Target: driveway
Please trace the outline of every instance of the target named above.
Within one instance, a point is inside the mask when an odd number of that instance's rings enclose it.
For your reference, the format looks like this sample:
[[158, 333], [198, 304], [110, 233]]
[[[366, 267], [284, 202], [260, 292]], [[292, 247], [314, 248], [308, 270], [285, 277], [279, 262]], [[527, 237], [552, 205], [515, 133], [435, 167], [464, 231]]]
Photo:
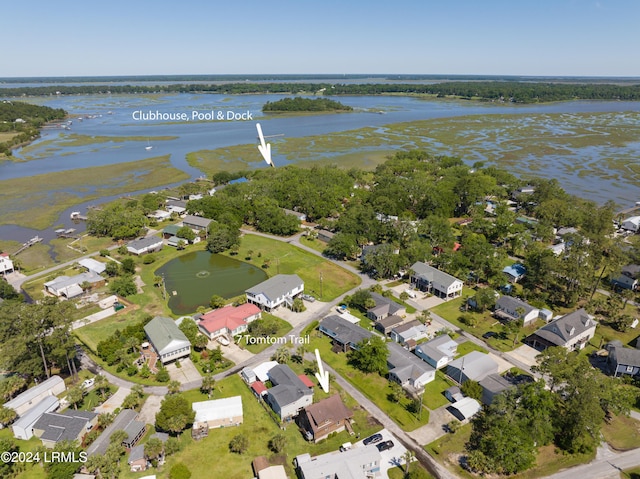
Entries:
[[167, 370], [172, 380], [178, 381], [182, 384], [196, 382], [201, 380], [201, 376], [194, 364], [192, 362], [190, 358], [182, 358], [180, 361], [181, 368], [176, 367], [175, 362], [167, 365]]
[[445, 425], [456, 418], [447, 409], [450, 405], [449, 403], [434, 410], [431, 410], [428, 424], [408, 433], [418, 444], [425, 445], [434, 441], [447, 434]]
[[283, 306], [270, 313], [288, 322], [294, 327], [302, 324], [306, 324], [310, 322], [309, 319], [313, 317], [324, 307], [329, 303], [316, 300], [315, 302], [303, 301], [306, 308], [305, 312], [297, 313]]
[[[397, 437], [394, 436], [391, 432], [386, 429], [379, 431], [383, 438], [378, 444], [388, 440], [393, 441], [394, 445], [391, 449], [381, 452], [381, 462], [380, 460], [381, 477], [388, 477], [387, 471], [393, 468], [404, 464], [404, 460], [403, 456], [407, 450]], [[354, 447], [376, 447], [376, 445], [369, 445], [365, 446], [362, 441], [360, 441], [354, 444]]]
[[129, 388], [120, 386], [116, 393], [109, 398], [101, 405], [95, 408], [94, 407], [94, 412], [100, 414], [109, 412], [113, 413], [116, 409], [121, 407], [123, 402], [126, 397], [131, 391]]
[[[213, 349], [219, 346], [224, 357], [232, 361], [236, 364], [240, 364], [253, 358], [254, 355], [249, 351], [245, 349], [240, 348], [236, 343], [231, 343], [227, 346], [220, 345], [217, 341], [210, 341], [208, 348]], [[244, 337], [239, 340], [244, 342]]]
[[155, 395], [150, 395], [146, 400], [141, 409], [139, 415], [138, 420], [147, 424], [155, 424], [155, 419], [156, 414], [160, 409], [160, 405], [164, 397]]
[[523, 345], [510, 352], [505, 353], [505, 357], [506, 356], [522, 363], [526, 364], [530, 367], [537, 365], [536, 356], [541, 353], [533, 348], [527, 345]]
[[507, 371], [515, 366], [509, 362], [501, 357], [491, 352], [489, 352], [489, 356], [498, 364], [498, 373], [501, 374], [506, 371]]

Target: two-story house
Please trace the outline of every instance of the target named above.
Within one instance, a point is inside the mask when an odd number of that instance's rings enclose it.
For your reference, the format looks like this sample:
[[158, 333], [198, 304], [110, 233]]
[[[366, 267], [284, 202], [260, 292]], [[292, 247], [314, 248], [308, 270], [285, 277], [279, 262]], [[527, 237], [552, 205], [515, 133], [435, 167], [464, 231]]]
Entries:
[[270, 311], [284, 304], [288, 307], [291, 307], [295, 298], [304, 292], [304, 282], [295, 274], [285, 275], [287, 274], [279, 274], [246, 290], [247, 302], [255, 305], [263, 310]]

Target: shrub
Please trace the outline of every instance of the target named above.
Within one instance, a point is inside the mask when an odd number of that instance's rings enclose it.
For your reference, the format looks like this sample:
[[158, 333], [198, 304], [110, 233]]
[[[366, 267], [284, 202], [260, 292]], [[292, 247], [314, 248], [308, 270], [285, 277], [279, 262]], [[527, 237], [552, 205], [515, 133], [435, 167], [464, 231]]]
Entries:
[[168, 372], [165, 368], [161, 368], [156, 375], [156, 380], [160, 382], [167, 382], [171, 379]]
[[184, 463], [176, 463], [171, 469], [169, 473], [169, 479], [190, 479], [191, 475], [191, 471], [188, 468]]

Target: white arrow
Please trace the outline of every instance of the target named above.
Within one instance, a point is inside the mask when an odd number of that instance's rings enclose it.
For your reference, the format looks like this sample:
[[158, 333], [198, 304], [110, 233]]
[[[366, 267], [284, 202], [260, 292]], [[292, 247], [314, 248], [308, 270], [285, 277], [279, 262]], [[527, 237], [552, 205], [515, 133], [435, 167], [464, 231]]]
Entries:
[[315, 373], [316, 378], [317, 378], [322, 388], [325, 393], [329, 393], [329, 372], [324, 370], [320, 356], [319, 350], [315, 348], [315, 352], [318, 365], [318, 372]]
[[257, 130], [260, 142], [260, 145], [258, 145], [258, 149], [262, 155], [266, 163], [271, 167], [275, 167], [272, 161], [271, 156], [271, 151], [270, 144], [266, 144], [260, 124], [256, 123]]

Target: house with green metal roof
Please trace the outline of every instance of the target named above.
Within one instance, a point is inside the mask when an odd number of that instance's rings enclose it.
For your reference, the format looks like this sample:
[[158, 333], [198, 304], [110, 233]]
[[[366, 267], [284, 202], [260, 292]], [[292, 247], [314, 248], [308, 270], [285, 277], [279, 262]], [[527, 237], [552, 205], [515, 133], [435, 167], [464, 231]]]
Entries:
[[158, 355], [162, 364], [170, 362], [189, 355], [191, 351], [191, 344], [187, 338], [172, 319], [167, 317], [157, 316], [144, 326], [144, 330], [149, 341]]

